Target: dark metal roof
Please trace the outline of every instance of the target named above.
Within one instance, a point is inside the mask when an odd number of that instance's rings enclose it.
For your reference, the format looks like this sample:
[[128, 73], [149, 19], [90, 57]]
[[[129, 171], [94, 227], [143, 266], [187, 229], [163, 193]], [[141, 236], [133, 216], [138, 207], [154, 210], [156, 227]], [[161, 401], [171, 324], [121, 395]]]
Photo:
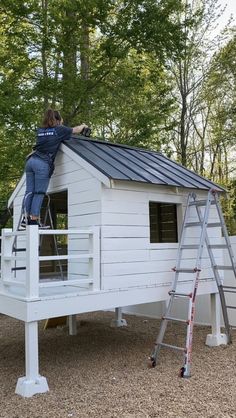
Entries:
[[224, 189], [216, 184], [176, 163], [158, 152], [148, 150], [139, 148], [131, 147], [121, 144], [116, 144], [106, 141], [90, 139], [80, 136], [73, 136], [70, 140], [63, 143], [110, 179], [134, 181], [159, 185], [192, 188], [207, 190], [211, 188], [215, 188], [219, 191], [224, 191]]

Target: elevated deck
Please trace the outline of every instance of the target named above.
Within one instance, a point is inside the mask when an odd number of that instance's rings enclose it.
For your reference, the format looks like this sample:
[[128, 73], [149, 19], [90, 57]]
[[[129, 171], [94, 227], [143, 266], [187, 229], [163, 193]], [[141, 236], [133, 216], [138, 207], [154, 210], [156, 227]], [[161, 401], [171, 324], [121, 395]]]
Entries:
[[[26, 397], [32, 396], [33, 394], [46, 392], [48, 388], [46, 378], [39, 375], [38, 346], [38, 321], [45, 319], [62, 316], [70, 316], [69, 322], [72, 330], [75, 323], [75, 315], [80, 313], [119, 308], [130, 305], [155, 302], [165, 300], [171, 287], [171, 282], [160, 283], [135, 286], [128, 282], [126, 287], [111, 289], [103, 289], [103, 280], [101, 274], [100, 228], [96, 227], [85, 230], [39, 230], [37, 226], [30, 226], [24, 231], [13, 231], [8, 229], [2, 230], [2, 244], [0, 290], [0, 313], [25, 321], [25, 348], [26, 366], [25, 377], [19, 378], [16, 389], [16, 393]], [[65, 235], [70, 238], [67, 254], [59, 255], [49, 255], [45, 256], [39, 255], [40, 239], [44, 235]], [[40, 276], [40, 263], [49, 260], [58, 261], [67, 259], [68, 267], [66, 274], [60, 275]], [[199, 294], [213, 293], [217, 292], [215, 283], [211, 277], [200, 281]], [[183, 291], [187, 291], [192, 282], [192, 280], [183, 282]], [[81, 250], [81, 239], [88, 241], [87, 250]]]

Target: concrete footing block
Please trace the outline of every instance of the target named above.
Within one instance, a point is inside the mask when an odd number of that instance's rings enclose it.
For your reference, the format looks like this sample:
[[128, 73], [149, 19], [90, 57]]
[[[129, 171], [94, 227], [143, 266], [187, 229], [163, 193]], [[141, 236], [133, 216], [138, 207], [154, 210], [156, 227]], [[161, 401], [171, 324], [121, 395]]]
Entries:
[[36, 394], [44, 393], [48, 391], [49, 391], [49, 389], [46, 378], [42, 376], [39, 376], [35, 379], [27, 379], [26, 377], [22, 377], [18, 379], [16, 387], [15, 393], [23, 397], [30, 397]]
[[211, 347], [213, 347], [221, 345], [227, 345], [228, 341], [227, 336], [228, 335], [220, 333], [218, 334], [208, 334], [206, 339], [206, 343], [205, 344]]

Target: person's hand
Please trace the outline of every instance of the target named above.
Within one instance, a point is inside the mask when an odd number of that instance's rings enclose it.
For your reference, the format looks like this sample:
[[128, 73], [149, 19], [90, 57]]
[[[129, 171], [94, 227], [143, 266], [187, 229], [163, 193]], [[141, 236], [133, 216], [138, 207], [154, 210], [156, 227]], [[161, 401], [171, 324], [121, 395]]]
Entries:
[[88, 127], [87, 125], [83, 123], [83, 124], [80, 125], [75, 127], [72, 129], [72, 133], [75, 133], [80, 134], [83, 130], [84, 128], [88, 128]]
[[82, 132], [84, 128], [88, 128], [88, 125], [87, 125], [83, 123], [83, 125], [82, 123], [79, 127], [80, 129], [79, 133], [81, 133]]

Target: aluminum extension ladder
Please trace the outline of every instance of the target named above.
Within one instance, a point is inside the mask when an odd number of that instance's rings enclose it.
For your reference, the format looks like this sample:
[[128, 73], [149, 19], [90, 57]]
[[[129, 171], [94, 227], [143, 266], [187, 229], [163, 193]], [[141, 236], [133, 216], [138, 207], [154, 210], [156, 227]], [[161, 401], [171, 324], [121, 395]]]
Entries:
[[[50, 205], [50, 196], [46, 193], [47, 201], [43, 223], [46, 225], [46, 224], [48, 220], [51, 229], [55, 228], [54, 227], [53, 222]], [[18, 236], [15, 236], [12, 246], [12, 253], [16, 253], [19, 252], [23, 252], [27, 251], [25, 247], [18, 247], [17, 240]], [[22, 206], [22, 208], [17, 226], [17, 231], [22, 230], [21, 227], [21, 220], [24, 215], [26, 220], [28, 218], [24, 212], [24, 208]], [[53, 235], [53, 239], [55, 251], [57, 256], [59, 256], [59, 253], [57, 239], [55, 235]], [[64, 280], [64, 277], [62, 264], [60, 260], [57, 260], [61, 279]], [[12, 271], [25, 270], [26, 268], [25, 266], [17, 267], [16, 264], [16, 260], [15, 262], [15, 267], [12, 267]], [[40, 240], [39, 248], [39, 252], [42, 247], [43, 243], [44, 235], [41, 235]]]
[[[153, 352], [149, 358], [149, 363], [150, 367], [155, 367], [161, 347], [167, 347], [182, 351], [184, 355], [184, 364], [180, 371], [180, 377], [191, 377], [191, 369], [192, 343], [196, 296], [200, 278], [203, 254], [204, 249], [206, 249], [210, 258], [212, 271], [218, 288], [227, 338], [228, 344], [232, 342], [231, 333], [231, 328], [229, 322], [227, 309], [236, 309], [236, 306], [227, 306], [225, 298], [225, 292], [236, 293], [236, 286], [224, 286], [219, 273], [220, 270], [232, 270], [236, 279], [236, 269], [235, 260], [229, 238], [217, 192], [214, 190], [210, 190], [206, 200], [198, 200], [195, 194], [191, 193], [188, 198], [177, 256], [176, 268], [174, 267], [175, 276], [173, 281], [172, 288], [169, 292], [170, 297], [165, 314], [162, 318], [159, 334], [157, 336]], [[180, 347], [169, 344], [163, 343], [165, 332], [169, 321], [184, 322], [187, 326], [185, 347]], [[176, 300], [180, 298], [188, 300], [188, 310], [187, 319], [181, 319], [171, 316]], [[224, 240], [224, 244], [211, 244], [208, 234], [208, 227], [221, 227]], [[215, 249], [226, 249], [228, 253], [230, 261], [230, 265], [217, 265], [213, 251]], [[179, 287], [179, 278], [180, 274], [191, 275], [191, 291], [188, 293], [183, 293]], [[195, 239], [199, 242], [193, 245], [186, 244], [186, 231], [196, 227], [200, 228], [200, 237]], [[184, 252], [187, 250], [196, 250], [194, 258], [196, 260], [193, 268], [183, 268]], [[210, 213], [214, 207], [216, 208], [217, 222], [208, 221]], [[194, 206], [198, 221], [190, 222], [191, 211]]]

